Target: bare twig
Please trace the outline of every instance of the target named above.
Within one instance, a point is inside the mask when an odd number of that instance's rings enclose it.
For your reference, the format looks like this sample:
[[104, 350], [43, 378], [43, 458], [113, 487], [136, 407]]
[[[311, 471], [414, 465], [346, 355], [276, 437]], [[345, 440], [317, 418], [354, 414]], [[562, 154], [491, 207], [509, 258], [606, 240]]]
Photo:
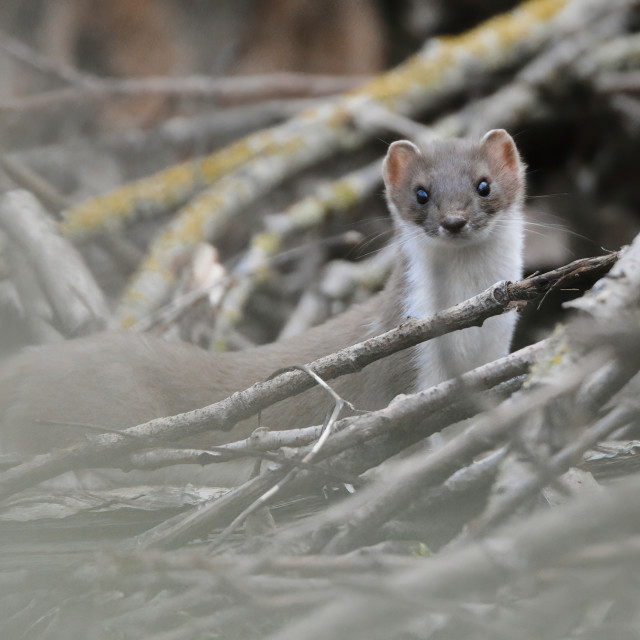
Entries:
[[[205, 465], [220, 463], [244, 457], [253, 457], [270, 461], [286, 468], [298, 468], [335, 481], [357, 484], [358, 478], [350, 474], [325, 467], [318, 466], [298, 458], [282, 455], [278, 453], [262, 449], [247, 447], [240, 449], [230, 449], [225, 446], [219, 446], [206, 449], [160, 449], [156, 448], [132, 454], [127, 462], [123, 462], [122, 467], [127, 469], [150, 470], [181, 464]], [[12, 460], [12, 456], [7, 456], [7, 461]]]
[[[245, 522], [248, 517], [259, 509], [265, 506], [277, 496], [287, 484], [295, 478], [298, 472], [298, 468], [293, 468], [235, 518], [216, 538], [209, 547], [209, 552], [219, 548], [222, 543], [227, 540], [234, 531]], [[303, 371], [331, 396], [334, 401], [334, 409], [323, 426], [321, 435], [311, 448], [302, 458], [301, 463], [308, 466], [321, 450], [333, 432], [340, 413], [346, 401], [341, 397], [307, 365], [294, 367]]]
[[214, 78], [207, 76], [175, 77], [157, 77], [126, 79], [108, 79], [85, 75], [80, 86], [69, 87], [11, 101], [0, 102], [0, 111], [30, 112], [69, 106], [80, 103], [102, 103], [109, 100], [155, 96], [166, 98], [196, 99], [220, 101], [226, 104], [244, 103], [253, 101], [288, 98], [304, 98], [330, 95], [352, 90], [368, 81], [368, 77], [331, 76], [289, 72], [281, 72], [267, 75]]
[[[294, 621], [283, 630], [269, 635], [269, 640], [292, 640], [303, 635], [308, 640], [317, 640], [338, 634], [344, 637], [378, 640], [385, 639], [409, 619], [421, 615], [414, 601], [437, 603], [453, 596], [459, 603], [479, 589], [486, 593], [494, 591], [512, 577], [522, 576], [536, 569], [555, 566], [566, 554], [573, 551], [577, 541], [610, 533], [611, 523], [615, 523], [618, 531], [635, 532], [640, 514], [639, 502], [635, 499], [640, 488], [639, 479], [632, 477], [600, 495], [586, 497], [546, 513], [537, 513], [499, 532], [492, 537], [431, 559], [386, 580], [385, 595], [359, 594], [356, 589], [349, 589], [347, 598], [343, 590], [331, 604], [321, 607], [300, 621]], [[394, 601], [389, 598], [391, 593], [402, 595]]]
[[419, 494], [420, 487], [434, 486], [456, 471], [464, 461], [469, 462], [477, 455], [499, 443], [510, 430], [518, 426], [541, 402], [548, 401], [550, 396], [555, 397], [561, 396], [576, 388], [581, 378], [575, 370], [566, 380], [558, 381], [553, 390], [542, 388], [519, 399], [499, 406], [466, 430], [459, 436], [442, 447], [433, 451], [427, 456], [414, 456], [406, 461], [394, 475], [393, 481], [385, 477], [385, 491], [380, 487], [371, 488], [356, 501], [360, 506], [353, 505], [347, 529], [332, 540], [329, 548], [334, 552], [343, 552], [355, 546], [363, 531], [372, 531], [407, 506], [414, 497]]
[[51, 59], [37, 52], [25, 44], [3, 32], [0, 35], [0, 50], [35, 69], [45, 75], [66, 83], [76, 84], [84, 82], [86, 76], [77, 70], [71, 67], [57, 63], [52, 62]]
[[553, 456], [546, 466], [546, 474], [534, 474], [522, 480], [519, 485], [501, 497], [500, 501], [494, 504], [492, 509], [474, 522], [468, 532], [471, 537], [481, 536], [505, 520], [520, 505], [549, 483], [552, 478], [560, 475], [579, 462], [583, 454], [618, 428], [635, 419], [640, 415], [640, 411], [637, 407], [621, 406], [610, 411], [607, 415], [585, 431], [580, 437]]
[[640, 441], [636, 440], [627, 441], [621, 440], [611, 440], [601, 442], [590, 451], [586, 452], [582, 461], [579, 466], [593, 474], [597, 478], [606, 478], [624, 475], [635, 472], [640, 468]]
[[612, 72], [601, 74], [595, 81], [595, 86], [596, 90], [604, 94], [608, 94], [624, 92], [633, 94], [640, 92], [640, 71], [629, 71], [616, 73]]
[[[394, 436], [401, 430], [413, 430], [414, 440], [432, 433], [430, 417], [442, 407], [455, 401], [461, 388], [478, 390], [492, 386], [525, 371], [544, 344], [534, 346], [463, 375], [460, 379], [441, 384], [427, 391], [405, 397], [384, 410], [370, 413], [358, 418], [346, 418], [336, 424], [336, 433], [325, 445], [318, 455], [318, 459], [325, 459], [347, 449], [356, 447], [361, 453], [363, 443], [382, 435]], [[218, 501], [185, 518], [178, 517], [143, 535], [138, 540], [139, 546], [175, 546], [207, 532], [218, 523], [229, 517], [229, 513], [238, 513], [248, 498], [249, 492], [257, 492], [257, 486], [263, 486], [265, 491], [281, 477], [272, 471], [269, 475], [263, 475], [230, 492], [223, 501]], [[368, 467], [366, 457], [359, 456], [361, 463], [358, 474]], [[397, 443], [398, 438], [393, 438], [397, 448], [386, 455], [391, 455], [402, 448], [402, 443]]]
[[55, 187], [23, 163], [13, 157], [5, 155], [0, 155], [0, 165], [10, 178], [11, 178], [20, 186], [33, 193], [51, 213], [58, 214], [69, 206], [67, 200], [59, 193]]
[[359, 201], [374, 192], [381, 182], [380, 159], [344, 176], [329, 185], [322, 185], [311, 195], [304, 198], [290, 207], [282, 213], [270, 216], [266, 221], [266, 229], [253, 237], [248, 250], [234, 270], [234, 285], [225, 297], [222, 308], [216, 323], [216, 345], [224, 345], [227, 340], [227, 335], [241, 318], [246, 302], [259, 283], [267, 278], [271, 270], [270, 261], [284, 245], [289, 237], [318, 226], [326, 219], [327, 215], [347, 212]]
[[[191, 436], [212, 429], [230, 429], [234, 424], [283, 399], [302, 392], [313, 386], [313, 381], [301, 371], [290, 371], [265, 382], [258, 383], [246, 390], [210, 406], [167, 418], [159, 418], [123, 431], [123, 435], [108, 434], [88, 437], [87, 441], [60, 452], [39, 456], [30, 462], [0, 474], [0, 498], [73, 468], [80, 468], [98, 463], [102, 466], [117, 465], [118, 458], [143, 446]], [[386, 356], [424, 341], [454, 330], [480, 325], [488, 318], [508, 311], [512, 302], [530, 300], [543, 293], [558, 279], [568, 277], [577, 282], [584, 277], [593, 278], [605, 274], [619, 257], [617, 253], [606, 256], [580, 260], [550, 272], [515, 283], [499, 283], [471, 299], [425, 320], [411, 319], [394, 329], [376, 337], [317, 360], [310, 365], [319, 376], [326, 380], [350, 373]]]
[[[61, 326], [65, 335], [82, 335], [106, 328], [109, 318], [109, 311], [103, 295], [77, 251], [65, 240], [58, 235], [54, 222], [50, 219], [37, 200], [29, 192], [16, 190], [6, 193], [0, 202], [0, 225], [16, 245], [31, 258], [28, 264], [32, 266], [38, 288], [42, 293], [42, 299], [50, 309], [50, 321]], [[29, 304], [31, 296], [27, 294], [23, 302]]]
[[[533, 0], [497, 21], [489, 21], [480, 28], [444, 42], [434, 42], [405, 64], [378, 78], [359, 90], [307, 112], [277, 128], [251, 136], [234, 146], [244, 162], [240, 173], [235, 167], [221, 180], [192, 200], [152, 246], [148, 258], [134, 278], [119, 309], [118, 315], [124, 327], [129, 327], [165, 298], [171, 283], [167, 276], [175, 256], [205, 238], [213, 239], [224, 231], [237, 214], [286, 178], [342, 149], [360, 147], [368, 137], [352, 127], [353, 114], [364, 103], [374, 100], [393, 112], [412, 115], [434, 106], [466, 85], [469, 70], [476, 79], [480, 70], [486, 74], [493, 73], [507, 64], [522, 61], [526, 51], [536, 51], [553, 34], [573, 32], [581, 25], [590, 24], [619, 9], [621, 5], [603, 7], [600, 3], [583, 0], [576, 4], [562, 0], [547, 5], [548, 0]], [[85, 220], [93, 226], [108, 218], [122, 220], [134, 215], [137, 207], [149, 208], [152, 204], [148, 190], [129, 188], [124, 196], [116, 193], [68, 212], [66, 229], [88, 232]], [[118, 213], [113, 216], [106, 206], [110, 198], [118, 203]], [[209, 159], [210, 166], [223, 161], [219, 152]], [[179, 190], [181, 197], [189, 197], [185, 191], [184, 170]], [[239, 157], [229, 149], [224, 152], [225, 158]], [[488, 42], [499, 42], [499, 55]], [[176, 200], [167, 189], [162, 189], [163, 196]], [[174, 180], [170, 189], [177, 192], [178, 183]]]

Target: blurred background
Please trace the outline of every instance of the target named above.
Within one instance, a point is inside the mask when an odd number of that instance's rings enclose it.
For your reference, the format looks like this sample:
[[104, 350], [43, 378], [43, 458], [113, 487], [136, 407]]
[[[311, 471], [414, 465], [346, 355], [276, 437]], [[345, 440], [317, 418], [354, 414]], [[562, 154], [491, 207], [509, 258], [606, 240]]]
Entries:
[[[28, 345], [59, 341], [123, 325], [121, 308], [143, 296], [132, 284], [158, 238], [172, 250], [159, 271], [172, 285], [127, 327], [211, 349], [240, 349], [298, 333], [381, 289], [394, 257], [385, 247], [392, 232], [378, 166], [392, 140], [421, 135], [453, 116], [464, 134], [485, 125], [509, 127], [528, 167], [526, 272], [544, 272], [576, 259], [617, 250], [640, 232], [640, 6], [636, 0], [572, 0], [574, 29], [545, 16], [565, 4], [562, 0], [536, 0], [538, 37], [522, 29], [510, 50], [528, 40], [533, 58], [514, 55], [488, 65], [486, 47], [476, 68], [465, 56], [451, 56], [450, 86], [432, 100], [424, 98], [428, 79], [416, 78], [426, 109], [405, 109], [415, 121], [375, 108], [385, 102], [381, 92], [361, 112], [342, 97], [417, 55], [516, 7], [512, 0], [0, 0], [0, 360]], [[70, 496], [35, 487], [36, 498], [1, 511], [3, 551], [0, 574], [2, 637], [40, 638], [260, 638], [312, 611], [306, 632], [277, 637], [338, 637], [323, 630], [335, 617], [314, 614], [326, 603], [350, 604], [374, 595], [368, 607], [397, 607], [399, 638], [637, 638], [637, 578], [638, 542], [634, 503], [623, 496], [616, 511], [567, 512], [566, 529], [540, 527], [536, 517], [577, 489], [564, 476], [551, 493], [516, 502], [526, 544], [514, 547], [503, 534], [479, 553], [490, 577], [464, 578], [476, 569], [464, 554], [451, 573], [456, 587], [436, 585], [426, 598], [407, 581], [390, 581], [391, 569], [411, 568], [474, 522], [484, 505], [505, 451], [489, 456], [481, 484], [475, 476], [446, 488], [420, 486], [419, 530], [390, 519], [370, 533], [387, 546], [340, 555], [323, 547], [324, 525], [301, 537], [318, 557], [283, 559], [269, 550], [254, 564], [261, 524], [235, 557], [212, 555], [208, 544], [155, 552], [137, 547], [133, 536], [215, 497], [192, 485], [119, 495]], [[508, 451], [530, 455], [533, 469], [548, 483], [549, 440], [577, 438], [587, 416], [578, 401], [593, 393], [593, 377], [562, 405], [549, 384], [551, 402], [529, 412], [544, 445], [540, 454], [517, 432]], [[514, 347], [546, 337], [565, 313], [561, 303], [583, 292], [560, 287], [524, 311]], [[215, 226], [217, 212], [227, 222], [174, 250], [170, 231], [196, 200]], [[274, 511], [281, 527], [333, 501], [333, 485], [322, 482], [315, 495], [282, 503]], [[297, 166], [277, 144], [262, 146], [257, 132], [269, 130], [312, 149]], [[493, 498], [531, 476], [503, 464]], [[345, 637], [392, 637], [356, 618]], [[624, 473], [637, 470], [638, 441], [630, 441]], [[328, 114], [340, 122], [340, 141], [323, 144], [331, 132]], [[39, 200], [9, 199], [7, 191], [28, 189]], [[352, 528], [348, 505], [334, 527]], [[499, 19], [490, 35], [500, 59]], [[573, 359], [559, 349], [550, 369]], [[580, 545], [608, 538], [608, 547], [586, 547]], [[624, 305], [609, 297], [612, 318]], [[391, 492], [409, 476], [385, 482]], [[335, 497], [353, 493], [350, 479]], [[478, 107], [495, 97], [491, 114]], [[474, 412], [496, 400], [481, 397]], [[463, 599], [447, 600], [459, 587]], [[338, 178], [357, 175], [346, 187]], [[64, 312], [81, 307], [83, 317]], [[472, 462], [458, 455], [457, 466]], [[274, 583], [261, 579], [271, 570]]]
[[[252, 132], [287, 120], [306, 108], [357, 86], [408, 58], [435, 36], [457, 34], [518, 3], [508, 0], [324, 0], [109, 0], [3, 0], [0, 7], [0, 190], [31, 185], [24, 175], [41, 179], [55, 196], [46, 206], [53, 215], [115, 187], [222, 148]], [[577, 258], [619, 248], [640, 230], [637, 144], [640, 125], [637, 43], [620, 68], [565, 76], [545, 86], [542, 106], [531, 111], [513, 134], [529, 167], [529, 179], [527, 261], [528, 272], [550, 268]], [[312, 268], [301, 269], [299, 259], [281, 260], [280, 276], [256, 289], [230, 348], [276, 339], [326, 261], [358, 261], [381, 249], [390, 233], [381, 188], [354, 206], [348, 217], [328, 216], [321, 228], [295, 238], [286, 248], [311, 244], [320, 252]], [[227, 271], [243, 252], [266, 216], [282, 211], [321, 184], [380, 156], [397, 135], [391, 132], [373, 137], [362, 149], [319, 163], [280, 184], [232, 224], [215, 248]], [[134, 222], [123, 236], [111, 236], [109, 250], [101, 242], [82, 243], [81, 252], [114, 307], [152, 240], [174, 213]], [[245, 76], [266, 79], [259, 89], [215, 96], [205, 91], [129, 92], [92, 100], [80, 89], [93, 79], [237, 79]], [[496, 76], [482, 76], [422, 118], [426, 124], [513, 81], [518, 69], [506, 70]], [[3, 327], [0, 352], [9, 353], [33, 339], [23, 325], [21, 306], [5, 281], [0, 304]], [[570, 294], [550, 295], [534, 326], [523, 322], [518, 344], [535, 339], [556, 320], [560, 302]], [[368, 294], [355, 291], [342, 299], [325, 301], [314, 323]], [[182, 328], [179, 337], [210, 347], [213, 337]], [[637, 15], [624, 28], [633, 32]], [[356, 232], [341, 243], [341, 233]], [[205, 322], [215, 324], [215, 309]], [[294, 270], [298, 277], [283, 277]]]

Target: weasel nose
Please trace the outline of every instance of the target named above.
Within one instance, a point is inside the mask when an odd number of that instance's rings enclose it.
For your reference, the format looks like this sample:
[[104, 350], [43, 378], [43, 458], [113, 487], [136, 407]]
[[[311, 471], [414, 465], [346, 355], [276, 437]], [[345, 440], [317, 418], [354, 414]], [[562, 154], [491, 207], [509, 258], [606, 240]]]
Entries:
[[443, 228], [451, 233], [459, 233], [466, 225], [467, 221], [464, 217], [457, 215], [449, 215], [442, 220], [441, 225]]

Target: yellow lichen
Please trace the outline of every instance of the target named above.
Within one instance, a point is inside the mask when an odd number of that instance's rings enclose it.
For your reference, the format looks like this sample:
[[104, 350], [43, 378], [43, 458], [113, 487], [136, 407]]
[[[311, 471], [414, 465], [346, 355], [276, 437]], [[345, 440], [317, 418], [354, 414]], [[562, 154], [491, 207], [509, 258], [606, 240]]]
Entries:
[[[187, 163], [152, 178], [93, 201], [92, 225], [104, 224], [106, 210], [112, 205], [118, 213], [113, 216], [123, 218], [131, 214], [137, 204], [152, 205], [159, 199], [164, 203], [178, 201], [195, 182], [212, 181], [242, 165], [242, 176], [223, 178], [211, 190], [196, 197], [182, 212], [166, 233], [153, 246], [150, 255], [134, 281], [125, 301], [137, 300], [131, 294], [137, 289], [156, 292], [150, 298], [161, 298], [163, 293], [149, 272], [164, 270], [163, 276], [172, 277], [169, 265], [176, 252], [187, 248], [223, 229], [233, 214], [264, 189], [281, 179], [283, 158], [291, 166], [299, 167], [330, 153], [333, 148], [349, 146], [350, 134], [348, 126], [354, 104], [361, 100], [378, 100], [394, 111], [408, 111], [409, 105], [440, 85], [445, 86], [447, 78], [455, 78], [460, 66], [460, 59], [471, 55], [491, 64], [490, 53], [503, 53], [560, 11], [569, 0], [529, 0], [511, 13], [495, 17], [464, 34], [432, 41], [426, 49], [395, 69], [379, 77], [340, 101], [331, 101], [297, 116], [294, 127], [287, 125], [251, 135], [198, 162]], [[334, 184], [330, 196], [305, 199], [288, 211], [297, 228], [317, 224], [331, 208], [350, 206], [359, 196], [356, 185], [344, 180]], [[123, 316], [150, 311], [143, 305], [136, 305], [137, 313], [125, 304]], [[149, 185], [162, 186], [162, 196], [149, 197]], [[322, 135], [321, 150], [314, 149], [314, 140]]]
[[218, 339], [213, 342], [210, 348], [213, 351], [217, 352], [221, 352], [228, 351], [229, 345], [227, 341], [222, 339]]
[[531, 367], [525, 386], [531, 385], [551, 375], [566, 362], [566, 358], [570, 353], [566, 340], [565, 329], [562, 325], [558, 325], [549, 340], [549, 344]]
[[344, 210], [349, 208], [358, 201], [360, 192], [351, 181], [343, 180], [338, 180], [332, 187], [330, 197], [324, 200], [323, 203], [326, 209], [331, 209], [336, 210], [340, 209]]
[[[176, 165], [153, 176], [128, 184], [69, 209], [65, 213], [61, 228], [65, 235], [73, 237], [85, 236], [108, 227], [117, 227], [136, 215], [138, 209], [163, 211], [179, 206], [187, 200], [193, 191], [212, 183], [257, 155], [272, 153], [290, 153], [304, 142], [299, 135], [281, 142], [276, 139], [277, 128], [255, 133], [199, 160]], [[538, 24], [549, 20], [567, 4], [568, 0], [528, 0], [511, 13], [499, 15], [463, 34], [433, 41], [427, 51], [417, 54], [401, 65], [349, 94], [343, 104], [318, 107], [309, 110], [300, 116], [301, 120], [324, 118], [330, 128], [343, 128], [350, 118], [350, 101], [355, 97], [378, 100], [390, 108], [397, 108], [399, 101], [407, 101], [412, 85], [422, 92], [439, 84], [455, 63], [456, 58], [461, 52], [483, 57], [492, 48], [499, 50], [515, 43]], [[493, 36], [498, 40], [499, 47], [492, 47]]]
[[240, 311], [227, 308], [223, 310], [224, 317], [232, 325], [237, 323], [241, 318]]
[[244, 163], [257, 154], [268, 151], [275, 139], [273, 132], [269, 130], [259, 132], [230, 145], [223, 150], [217, 151], [202, 159], [188, 162], [173, 166], [156, 174], [122, 186], [102, 196], [98, 196], [67, 210], [60, 226], [63, 234], [69, 237], [83, 237], [108, 227], [119, 226], [129, 218], [135, 217], [138, 209], [157, 210], [163, 211], [179, 206], [196, 190], [204, 184], [211, 183]]
[[137, 321], [136, 320], [133, 316], [127, 316], [122, 319], [120, 324], [122, 329], [127, 330], [132, 329], [135, 325]]
[[268, 255], [272, 255], [281, 249], [282, 237], [276, 233], [266, 232], [262, 232], [255, 236], [252, 241], [252, 246], [263, 251]]
[[268, 265], [264, 264], [254, 270], [254, 280], [256, 284], [260, 284], [265, 282], [273, 275], [273, 271], [269, 267]]
[[422, 91], [439, 84], [444, 76], [449, 72], [457, 54], [458, 50], [483, 57], [491, 48], [491, 36], [495, 35], [502, 49], [516, 43], [539, 23], [547, 21], [555, 15], [567, 4], [568, 0], [529, 0], [512, 12], [499, 15], [460, 35], [440, 38], [431, 42], [428, 49], [415, 55], [403, 64], [391, 71], [376, 78], [364, 86], [354, 91], [350, 95], [367, 97], [381, 101], [389, 108], [393, 108], [396, 101], [405, 99], [408, 88], [413, 84], [419, 85]]

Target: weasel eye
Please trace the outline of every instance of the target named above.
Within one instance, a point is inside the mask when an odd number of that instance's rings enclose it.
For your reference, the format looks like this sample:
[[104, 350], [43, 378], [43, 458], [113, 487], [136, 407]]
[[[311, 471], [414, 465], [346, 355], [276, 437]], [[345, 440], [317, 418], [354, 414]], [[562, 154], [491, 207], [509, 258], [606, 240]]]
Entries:
[[477, 191], [480, 196], [485, 197], [489, 195], [491, 191], [490, 185], [489, 184], [487, 180], [483, 179], [478, 183], [477, 187]]
[[419, 188], [416, 192], [416, 199], [418, 203], [418, 204], [422, 205], [426, 204], [429, 199], [429, 195], [425, 189], [421, 188]]

